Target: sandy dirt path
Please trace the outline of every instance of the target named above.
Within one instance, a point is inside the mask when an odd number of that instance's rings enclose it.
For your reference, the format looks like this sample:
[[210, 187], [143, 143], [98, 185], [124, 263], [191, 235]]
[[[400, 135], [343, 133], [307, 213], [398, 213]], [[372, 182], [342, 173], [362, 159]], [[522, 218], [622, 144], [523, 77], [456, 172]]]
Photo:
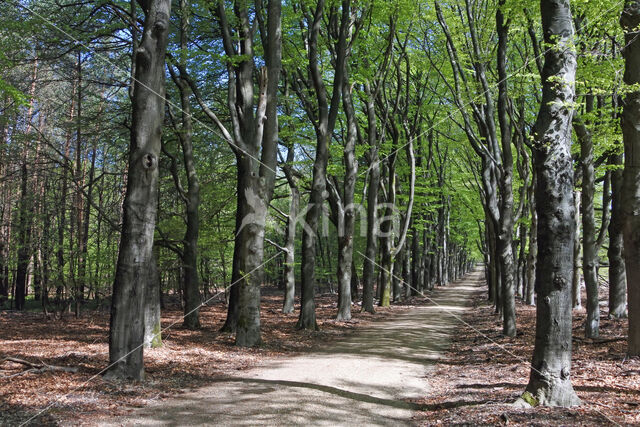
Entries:
[[459, 281], [435, 290], [431, 296], [434, 303], [420, 307], [414, 307], [391, 318], [378, 322], [338, 340], [323, 349], [288, 358], [282, 358], [251, 370], [241, 372], [237, 376], [221, 377], [209, 386], [155, 403], [135, 411], [128, 416], [108, 421], [109, 425], [326, 425], [411, 425], [416, 406], [405, 400], [425, 396], [429, 390], [429, 369], [448, 347], [450, 336], [463, 325], [454, 315], [460, 315], [470, 303], [473, 293], [481, 291], [481, 272], [477, 270]]

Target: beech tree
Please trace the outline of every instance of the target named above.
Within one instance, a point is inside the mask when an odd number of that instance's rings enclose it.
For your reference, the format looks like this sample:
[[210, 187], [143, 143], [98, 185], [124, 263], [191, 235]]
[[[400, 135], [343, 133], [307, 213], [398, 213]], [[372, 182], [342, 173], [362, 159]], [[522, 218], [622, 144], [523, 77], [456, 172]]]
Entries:
[[628, 346], [629, 355], [636, 356], [640, 355], [640, 180], [640, 93], [635, 86], [640, 83], [640, 43], [638, 39], [640, 22], [640, 1], [634, 0], [626, 0], [620, 21], [625, 33], [625, 45], [624, 54], [625, 62], [624, 83], [629, 86], [629, 91], [623, 101], [622, 125], [624, 146], [624, 161], [622, 202], [624, 219], [623, 233], [624, 241], [624, 253], [628, 294], [628, 315], [629, 319]]
[[[309, 202], [303, 229], [301, 267], [301, 307], [297, 327], [301, 329], [317, 329], [315, 312], [316, 260], [316, 245], [319, 219], [326, 198], [328, 150], [338, 115], [341, 97], [347, 51], [347, 35], [349, 26], [351, 2], [347, 0], [341, 1], [341, 8], [330, 7], [328, 21], [338, 25], [329, 34], [335, 41], [335, 67], [331, 94], [329, 95], [323, 79], [320, 61], [320, 35], [323, 19], [327, 18], [325, 0], [319, 0], [311, 10], [304, 4], [299, 5], [303, 15], [301, 25], [307, 28], [304, 43], [307, 50], [307, 68], [298, 68], [291, 74], [290, 81], [302, 103], [307, 115], [312, 122], [316, 133], [316, 147]], [[315, 99], [310, 99], [307, 93], [312, 93]]]
[[171, 4], [170, 0], [138, 1], [144, 13], [144, 29], [140, 43], [135, 52], [135, 78], [133, 84], [131, 137], [127, 186], [123, 209], [123, 225], [112, 298], [109, 337], [109, 366], [105, 376], [109, 378], [125, 378], [139, 380], [144, 378], [143, 350], [144, 332], [144, 304], [146, 296], [146, 287], [149, 280], [157, 208], [158, 160], [160, 152], [165, 100], [165, 60]]
[[571, 299], [571, 279], [573, 264], [573, 241], [575, 230], [573, 219], [573, 170], [571, 154], [571, 129], [572, 107], [575, 95], [576, 54], [574, 46], [574, 32], [570, 2], [565, 0], [541, 0], [542, 27], [545, 42], [549, 47], [545, 52], [542, 73], [542, 99], [533, 134], [537, 184], [536, 193], [536, 211], [538, 218], [538, 258], [535, 283], [538, 299], [536, 310], [536, 337], [529, 381], [524, 394], [518, 402], [533, 406], [540, 405], [569, 407], [581, 403], [571, 384], [571, 350], [572, 346]]
[[[177, 251], [183, 263], [184, 273], [183, 299], [184, 303], [184, 326], [189, 329], [196, 329], [200, 327], [199, 310], [201, 303], [200, 287], [198, 269], [198, 243], [200, 223], [199, 211], [200, 203], [200, 185], [196, 168], [193, 144], [193, 127], [190, 100], [191, 91], [188, 82], [184, 77], [180, 76], [169, 65], [169, 70], [180, 96], [181, 124], [179, 129], [170, 108], [169, 110], [171, 121], [180, 144], [187, 183], [186, 190], [182, 185], [177, 168], [177, 159], [171, 155], [163, 144], [163, 152], [171, 158], [171, 173], [179, 196], [185, 205], [186, 228], [183, 242], [182, 249]], [[180, 0], [180, 29], [179, 36], [180, 46], [179, 59], [181, 67], [185, 67], [185, 58], [187, 54], [190, 9], [186, 0]]]

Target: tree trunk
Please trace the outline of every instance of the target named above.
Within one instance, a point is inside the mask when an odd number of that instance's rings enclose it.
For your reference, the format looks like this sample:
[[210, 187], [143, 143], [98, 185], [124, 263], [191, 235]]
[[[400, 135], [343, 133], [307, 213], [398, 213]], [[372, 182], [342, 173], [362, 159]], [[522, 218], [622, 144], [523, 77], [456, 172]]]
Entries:
[[422, 279], [421, 275], [424, 274], [424, 268], [422, 264], [422, 258], [423, 251], [420, 245], [420, 240], [419, 242], [420, 235], [415, 225], [414, 225], [412, 232], [411, 255], [411, 280], [412, 286], [410, 295], [417, 295], [418, 289], [422, 283]]
[[337, 274], [338, 282], [338, 308], [336, 320], [342, 321], [351, 320], [351, 280], [353, 257], [353, 245], [355, 225], [355, 213], [354, 197], [358, 166], [355, 150], [357, 138], [357, 127], [356, 116], [351, 93], [349, 66], [345, 60], [344, 67], [344, 73], [342, 81], [342, 95], [343, 107], [347, 120], [347, 131], [343, 154], [345, 169], [343, 192], [341, 199], [342, 208], [339, 212], [344, 216], [338, 219], [338, 270]]
[[[228, 90], [228, 102], [234, 130], [233, 138], [211, 110], [204, 109], [222, 131], [236, 155], [237, 167], [237, 201], [236, 226], [232, 281], [227, 319], [223, 330], [236, 332], [236, 345], [249, 347], [260, 344], [260, 288], [263, 278], [264, 234], [267, 211], [274, 189], [278, 131], [277, 110], [277, 91], [281, 67], [281, 29], [280, 25], [281, 1], [269, 1], [267, 12], [267, 24], [264, 28], [262, 4], [258, 3], [256, 17], [265, 49], [265, 67], [261, 70], [259, 82], [260, 86], [256, 104], [253, 79], [255, 70], [253, 33], [250, 13], [246, 4], [237, 4], [234, 10], [236, 25], [230, 25], [223, 2], [218, 3], [216, 12], [223, 34], [223, 43], [226, 55], [234, 60], [228, 66], [229, 85]], [[202, 98], [196, 93], [197, 101], [203, 106]]]
[[[290, 186], [291, 196], [285, 234], [285, 245], [286, 251], [285, 258], [285, 291], [283, 307], [283, 313], [292, 313], [294, 310], [295, 288], [295, 252], [296, 218], [298, 213], [300, 194], [298, 189], [296, 185]], [[293, 153], [292, 149], [289, 150]]]
[[404, 250], [402, 270], [402, 293], [400, 297], [402, 299], [406, 298], [410, 296], [410, 291], [413, 285], [412, 281], [411, 268], [411, 247], [407, 244]]
[[[89, 282], [87, 273], [88, 253], [89, 227], [90, 222], [91, 206], [94, 185], [96, 154], [97, 149], [94, 143], [92, 150], [92, 156], [88, 179], [87, 198], [84, 208], [83, 216], [84, 220], [82, 224], [82, 230], [80, 244], [80, 253], [78, 271], [79, 280], [81, 281], [81, 292], [84, 296], [84, 287]], [[92, 291], [90, 287], [89, 292]]]
[[[182, 193], [186, 209], [186, 228], [183, 246], [182, 258], [184, 273], [184, 290], [183, 294], [184, 306], [184, 313], [183, 326], [188, 329], [200, 329], [199, 309], [202, 303], [200, 291], [200, 282], [198, 272], [198, 250], [199, 228], [200, 219], [199, 214], [200, 197], [199, 184], [193, 151], [193, 131], [188, 82], [181, 78], [174, 78], [179, 90], [181, 103], [181, 127], [178, 133], [187, 180], [187, 187], [186, 192], [179, 188]], [[188, 48], [187, 39], [189, 25], [189, 8], [187, 0], [181, 0], [180, 5], [181, 11], [180, 28], [180, 47], [182, 51], [180, 60], [183, 65], [186, 61], [185, 56]]]
[[144, 316], [144, 348], [157, 348], [162, 346], [161, 325], [161, 310], [160, 306], [161, 284], [155, 255], [152, 254], [149, 263], [149, 272], [147, 285], [145, 291]]
[[[622, 124], [624, 147], [624, 161], [622, 203], [624, 215], [623, 237], [624, 241], [624, 253], [628, 294], [628, 322], [629, 326], [628, 339], [628, 352], [630, 356], [640, 356], [640, 90], [631, 92], [624, 98]], [[639, 33], [637, 29], [640, 23], [640, 0], [626, 0], [620, 21], [625, 33], [625, 47], [624, 51], [625, 64], [624, 83], [628, 85], [637, 85], [640, 81], [640, 42], [638, 38]]]
[[316, 273], [315, 269], [316, 245], [319, 218], [323, 210], [326, 188], [326, 172], [328, 160], [328, 148], [337, 118], [347, 52], [346, 40], [351, 6], [350, 0], [343, 0], [340, 23], [339, 38], [335, 51], [337, 56], [335, 65], [333, 85], [333, 92], [329, 103], [319, 64], [318, 38], [320, 33], [320, 26], [323, 18], [324, 0], [319, 0], [315, 10], [311, 27], [309, 31], [308, 50], [309, 67], [314, 89], [318, 104], [318, 119], [315, 125], [317, 145], [313, 168], [309, 206], [305, 219], [305, 224], [303, 228], [301, 270], [301, 307], [297, 327], [301, 329], [317, 330], [315, 307], [315, 299]]
[[263, 279], [264, 230], [267, 211], [264, 196], [264, 192], [259, 177], [255, 175], [253, 163], [251, 159], [239, 157], [237, 165], [238, 195], [236, 217], [236, 235], [234, 245], [234, 252], [230, 294], [229, 309], [226, 326], [231, 326], [230, 330], [236, 332], [236, 344], [242, 346], [254, 346], [260, 344], [261, 340], [260, 331], [260, 289]]
[[356, 266], [355, 265], [355, 261], [352, 261], [351, 287], [351, 291], [352, 301], [354, 301], [357, 297], [358, 299], [359, 288], [358, 290], [359, 284], [359, 280]]
[[[611, 219], [608, 230], [609, 240], [609, 245], [607, 254], [609, 262], [609, 317], [614, 318], [622, 318], [627, 317], [627, 290], [624, 260], [622, 255], [623, 249], [623, 223], [624, 219], [622, 209], [622, 169], [615, 169], [611, 171], [611, 189], [612, 193], [611, 212]], [[617, 166], [622, 165], [622, 154], [613, 154], [610, 163]]]
[[571, 154], [571, 110], [574, 100], [576, 61], [573, 24], [569, 1], [561, 0], [541, 0], [542, 27], [545, 41], [550, 47], [545, 53], [545, 62], [542, 75], [543, 88], [541, 105], [534, 128], [535, 145], [534, 149], [537, 180], [536, 201], [538, 220], [538, 236], [539, 250], [536, 277], [536, 288], [539, 300], [536, 312], [536, 337], [529, 383], [520, 403], [567, 407], [581, 404], [570, 382], [572, 336], [571, 309], [571, 275], [573, 264], [572, 244], [575, 231], [573, 220], [573, 172]]
[[582, 282], [580, 261], [581, 249], [580, 239], [581, 231], [580, 210], [581, 212], [581, 190], [575, 189], [573, 194], [574, 212], [574, 216], [573, 220], [576, 231], [575, 232], [573, 244], [573, 253], [574, 259], [572, 275], [572, 308], [581, 308], [581, 280]]
[[390, 299], [392, 280], [394, 275], [393, 248], [393, 216], [395, 208], [396, 196], [396, 185], [397, 179], [395, 169], [398, 140], [397, 135], [393, 136], [394, 141], [392, 147], [393, 150], [387, 159], [387, 177], [386, 181], [387, 189], [387, 197], [385, 201], [386, 206], [383, 219], [380, 224], [380, 280], [378, 284], [379, 292], [379, 306], [386, 307], [390, 305]]
[[165, 100], [164, 68], [171, 4], [171, 0], [152, 0], [146, 3], [144, 29], [140, 45], [135, 53], [136, 69], [132, 107], [131, 140], [126, 194], [123, 206], [123, 226], [112, 297], [109, 344], [109, 367], [105, 377], [112, 378], [142, 380], [144, 376], [143, 358], [145, 289], [149, 281], [150, 266], [157, 208], [158, 168]]
[[[31, 239], [33, 196], [33, 192], [28, 187], [28, 177], [29, 179], [27, 163], [29, 161], [28, 144], [23, 148], [22, 161], [20, 167], [20, 200], [18, 206], [17, 245], [17, 258], [15, 290], [13, 294], [15, 303], [15, 307], [18, 311], [24, 309], [28, 283], [28, 268], [31, 255]], [[36, 58], [33, 69], [32, 78], [29, 95], [29, 107], [26, 114], [26, 125], [25, 136], [29, 139], [31, 131], [35, 98], [35, 92], [38, 73], [38, 59]]]
[[[74, 169], [75, 173], [74, 179], [76, 188], [74, 199], [72, 203], [73, 209], [73, 219], [70, 236], [70, 241], [73, 241], [73, 229], [75, 226], [76, 234], [76, 248], [75, 252], [72, 250], [69, 258], [70, 276], [75, 283], [74, 292], [74, 300], [75, 316], [79, 318], [82, 303], [84, 299], [85, 283], [84, 272], [80, 272], [80, 267], [83, 263], [82, 259], [83, 225], [83, 199], [82, 195], [84, 176], [84, 169], [82, 155], [82, 120], [83, 108], [82, 56], [80, 50], [77, 53], [77, 83], [78, 81], [77, 100], [76, 129], [75, 165]], [[77, 273], [74, 277], [75, 264], [77, 264]]]
[[[593, 143], [591, 134], [584, 123], [577, 116], [572, 122], [581, 147], [582, 186], [581, 201], [583, 248], [583, 259], [582, 266], [587, 296], [587, 302], [586, 306], [587, 316], [585, 323], [585, 337], [590, 338], [597, 338], [599, 334], [600, 312], [599, 306], [597, 268], [598, 260], [597, 230], [595, 220], [594, 204], [595, 188], [595, 174], [593, 160]], [[586, 113], [593, 111], [593, 96], [588, 94]]]
[[377, 138], [377, 130], [374, 99], [371, 89], [365, 83], [365, 89], [367, 93], [367, 99], [365, 104], [367, 117], [369, 152], [368, 156], [369, 164], [369, 178], [367, 198], [367, 234], [365, 254], [363, 269], [363, 293], [362, 310], [370, 313], [374, 313], [374, 284], [376, 280], [375, 271], [375, 265], [377, 254], [377, 247], [379, 230], [377, 229], [378, 223], [377, 213], [378, 203], [378, 194], [380, 182], [379, 150]]
[[31, 200], [31, 193], [28, 189], [28, 173], [26, 159], [20, 167], [21, 173], [21, 192], [19, 206], [17, 263], [16, 280], [14, 297], [16, 310], [24, 310], [26, 292], [27, 294], [28, 268], [31, 255], [31, 227], [32, 223]]
[[531, 195], [529, 200], [530, 206], [529, 206], [531, 218], [530, 229], [529, 234], [530, 238], [529, 243], [529, 252], [527, 258], [527, 281], [527, 288], [525, 294], [525, 303], [532, 306], [536, 304], [535, 297], [535, 285], [537, 265], [538, 249], [538, 242], [537, 238], [538, 234], [538, 220], [535, 194], [535, 190], [537, 186], [537, 181], [534, 173], [532, 177], [532, 182]]
[[503, 335], [511, 337], [516, 336], [515, 279], [515, 269], [513, 245], [513, 191], [512, 186], [513, 164], [513, 158], [511, 146], [511, 125], [508, 112], [509, 105], [507, 81], [508, 77], [506, 68], [507, 62], [507, 48], [509, 24], [505, 22], [502, 10], [505, 0], [500, 0], [496, 15], [496, 24], [498, 36], [497, 64], [499, 81], [498, 86], [498, 116], [501, 135], [502, 169], [500, 176], [500, 228], [497, 245], [497, 252], [500, 260], [503, 312]]

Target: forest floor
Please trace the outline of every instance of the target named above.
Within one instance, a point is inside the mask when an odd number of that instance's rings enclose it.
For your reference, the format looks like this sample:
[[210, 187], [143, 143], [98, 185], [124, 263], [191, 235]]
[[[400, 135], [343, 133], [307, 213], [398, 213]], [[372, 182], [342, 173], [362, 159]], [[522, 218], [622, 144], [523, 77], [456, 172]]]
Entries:
[[[573, 409], [516, 409], [510, 406], [526, 387], [534, 336], [535, 308], [518, 304], [518, 335], [515, 339], [501, 338], [501, 324], [486, 301], [478, 274], [430, 293], [429, 298], [415, 298], [372, 315], [360, 313], [354, 305], [354, 321], [346, 322], [331, 320], [335, 312], [335, 295], [325, 293], [317, 298], [320, 332], [295, 331], [296, 315], [280, 314], [281, 294], [275, 289], [265, 289], [263, 300], [263, 346], [254, 350], [234, 348], [232, 336], [217, 332], [225, 317], [225, 307], [220, 301], [202, 309], [202, 330], [188, 331], [176, 326], [168, 330], [162, 348], [145, 351], [147, 380], [135, 384], [107, 381], [97, 374], [107, 365], [108, 312], [87, 311], [79, 320], [69, 315], [60, 320], [45, 319], [42, 313], [0, 312], [0, 357], [11, 356], [37, 363], [79, 367], [79, 372], [38, 372], [8, 361], [0, 365], [0, 425], [19, 425], [27, 421], [35, 425], [90, 425], [138, 421], [171, 423], [324, 424], [405, 424], [618, 425], [640, 424], [640, 360], [625, 358], [626, 320], [606, 320], [604, 306], [600, 341], [581, 340], [585, 310], [577, 310], [574, 325], [573, 384], [584, 405]], [[163, 327], [180, 320], [181, 315], [178, 307], [163, 311]]]
[[358, 330], [354, 334], [336, 339], [294, 357], [273, 360], [259, 367], [240, 373], [231, 373], [214, 381], [212, 385], [152, 405], [115, 420], [108, 420], [108, 425], [201, 425], [205, 424], [228, 425], [365, 425], [388, 426], [412, 424], [415, 413], [421, 406], [411, 401], [420, 399], [430, 388], [429, 369], [448, 347], [459, 322], [457, 318], [471, 301], [473, 294], [480, 291], [480, 272], [475, 272], [468, 279], [437, 290], [432, 296], [434, 303], [409, 308], [403, 312]]
[[100, 310], [87, 310], [78, 318], [69, 312], [61, 317], [46, 316], [40, 311], [0, 311], [0, 361], [9, 356], [35, 363], [78, 368], [78, 372], [37, 371], [20, 364], [5, 362], [0, 364], [0, 425], [20, 425], [27, 422], [31, 425], [91, 425], [107, 418], [129, 413], [133, 408], [146, 406], [212, 384], [221, 377], [233, 374], [243, 374], [252, 368], [319, 349], [358, 330], [370, 328], [414, 306], [426, 304], [425, 298], [415, 298], [387, 308], [378, 308], [375, 315], [361, 312], [357, 304], [352, 307], [353, 320], [346, 322], [335, 322], [336, 294], [324, 293], [316, 296], [318, 331], [298, 331], [295, 327], [298, 314], [281, 314], [282, 292], [274, 287], [265, 287], [263, 291], [261, 315], [263, 345], [254, 349], [238, 348], [233, 345], [233, 335], [218, 332], [226, 317], [226, 305], [217, 299], [201, 309], [201, 329], [192, 331], [180, 328], [182, 313], [177, 300], [167, 299], [167, 307], [162, 311], [163, 344], [161, 348], [145, 350], [146, 381], [139, 383], [105, 381], [100, 374], [108, 363], [108, 334], [109, 314], [107, 305]]
[[[573, 329], [572, 384], [582, 402], [581, 406], [569, 409], [555, 408], [533, 408], [524, 410], [510, 405], [523, 393], [528, 381], [535, 337], [536, 308], [517, 302], [517, 321], [518, 333], [516, 338], [502, 337], [502, 324], [483, 295], [473, 301], [473, 309], [467, 311], [449, 350], [429, 374], [431, 390], [425, 397], [414, 402], [424, 407], [415, 420], [421, 425], [512, 425], [543, 426], [640, 425], [640, 358], [626, 358], [627, 319], [608, 319], [608, 291], [606, 283], [602, 283], [600, 289], [601, 324], [599, 340], [584, 339], [585, 308], [574, 309]], [[586, 298], [583, 288], [582, 301]]]

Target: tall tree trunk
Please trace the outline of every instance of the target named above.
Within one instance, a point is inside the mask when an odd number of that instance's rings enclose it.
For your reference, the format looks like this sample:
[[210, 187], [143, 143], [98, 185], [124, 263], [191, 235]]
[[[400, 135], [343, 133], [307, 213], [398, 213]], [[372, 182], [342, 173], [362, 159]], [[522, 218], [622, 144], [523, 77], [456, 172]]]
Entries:
[[393, 137], [392, 152], [387, 159], [386, 170], [387, 168], [386, 189], [387, 196], [385, 202], [386, 206], [383, 219], [380, 223], [380, 280], [378, 284], [379, 292], [379, 306], [386, 307], [390, 305], [390, 299], [392, 279], [394, 275], [393, 251], [393, 215], [395, 210], [396, 196], [396, 187], [397, 179], [395, 170], [397, 156], [396, 155], [398, 144], [397, 132]]
[[535, 305], [535, 285], [537, 265], [538, 249], [538, 220], [535, 193], [536, 195], [537, 180], [534, 173], [532, 177], [532, 183], [529, 198], [529, 206], [531, 219], [529, 237], [530, 235], [529, 246], [529, 251], [527, 257], [527, 281], [527, 288], [525, 294], [525, 301], [527, 305]]
[[[600, 312], [599, 306], [597, 268], [598, 258], [597, 232], [595, 220], [594, 204], [595, 188], [595, 174], [593, 160], [593, 142], [590, 132], [580, 118], [574, 116], [573, 127], [580, 143], [581, 151], [582, 185], [581, 202], [583, 246], [583, 259], [582, 266], [587, 296], [587, 302], [586, 306], [587, 316], [585, 323], [585, 337], [590, 338], [597, 338], [599, 334]], [[593, 104], [594, 100], [592, 95], [587, 95], [586, 105], [586, 113], [593, 112]]]
[[141, 41], [135, 53], [136, 69], [132, 105], [131, 139], [126, 194], [123, 206], [123, 224], [112, 297], [109, 343], [109, 367], [105, 377], [140, 380], [144, 378], [143, 352], [144, 336], [144, 314], [145, 292], [149, 279], [157, 206], [158, 174], [158, 160], [160, 152], [165, 100], [165, 56], [169, 26], [171, 0], [152, 0], [146, 3], [144, 29]]
[[15, 291], [14, 293], [15, 307], [18, 310], [24, 310], [25, 298], [27, 292], [28, 268], [31, 255], [31, 227], [32, 223], [31, 200], [32, 195], [28, 188], [28, 172], [26, 158], [20, 167], [21, 185], [19, 208], [18, 231], [18, 240], [17, 263]]
[[[202, 303], [200, 291], [200, 284], [198, 272], [198, 255], [200, 188], [193, 151], [193, 129], [190, 102], [190, 94], [188, 82], [184, 78], [175, 76], [172, 72], [172, 77], [179, 89], [181, 104], [181, 128], [177, 131], [182, 151], [182, 157], [187, 179], [187, 189], [178, 188], [185, 204], [186, 212], [186, 228], [183, 240], [182, 260], [184, 272], [184, 290], [183, 294], [184, 308], [183, 326], [188, 329], [196, 329], [200, 328], [199, 309]], [[189, 27], [189, 6], [187, 0], [180, 0], [180, 7], [181, 12], [180, 21], [180, 46], [181, 50], [180, 61], [182, 66], [186, 66], [186, 53], [188, 48], [187, 39]]]
[[571, 154], [571, 120], [575, 91], [576, 58], [572, 17], [569, 0], [541, 0], [541, 11], [544, 40], [549, 46], [545, 53], [545, 60], [542, 76], [543, 88], [541, 105], [534, 128], [535, 145], [534, 150], [537, 180], [536, 201], [538, 220], [538, 238], [539, 250], [536, 277], [536, 288], [539, 300], [536, 311], [536, 336], [529, 382], [521, 403], [568, 407], [580, 404], [570, 381], [572, 336], [571, 309], [571, 275], [573, 264], [572, 244], [574, 235], [572, 192], [573, 188], [573, 172]]
[[[84, 287], [88, 282], [93, 283], [88, 280], [91, 276], [90, 272], [87, 274], [88, 254], [88, 249], [89, 231], [91, 208], [94, 184], [96, 157], [97, 148], [94, 142], [92, 150], [91, 162], [88, 179], [87, 193], [86, 196], [87, 200], [84, 206], [82, 230], [82, 238], [80, 242], [80, 260], [78, 268], [78, 274], [83, 287], [82, 293], [84, 294]], [[89, 293], [92, 291], [90, 286]]]
[[369, 178], [367, 198], [367, 234], [365, 254], [363, 269], [363, 295], [362, 310], [370, 313], [374, 313], [374, 284], [376, 280], [375, 267], [379, 230], [377, 229], [378, 223], [377, 213], [378, 205], [378, 193], [380, 182], [379, 150], [377, 136], [377, 129], [374, 100], [372, 91], [365, 82], [365, 90], [367, 93], [367, 98], [365, 103], [368, 127], [367, 135], [368, 133], [369, 152], [368, 156], [369, 164]]
[[[186, 78], [198, 102], [207, 115], [218, 127], [235, 153], [237, 165], [237, 200], [236, 225], [232, 281], [227, 318], [222, 330], [236, 333], [236, 346], [255, 346], [261, 342], [260, 327], [260, 288], [263, 276], [264, 232], [268, 206], [272, 197], [274, 188], [278, 133], [277, 108], [277, 91], [281, 66], [281, 29], [280, 25], [281, 1], [268, 1], [266, 30], [263, 20], [263, 2], [256, 2], [256, 13], [252, 16], [246, 4], [235, 4], [233, 26], [228, 20], [224, 2], [216, 3], [215, 12], [222, 31], [222, 42], [227, 56], [231, 59], [228, 64], [228, 95], [227, 99], [233, 127], [233, 136], [225, 127], [213, 111], [206, 106], [194, 82]], [[252, 18], [256, 18], [265, 51], [265, 65], [259, 76], [259, 92], [256, 103], [254, 84], [255, 65], [254, 60], [254, 24]], [[180, 67], [181, 76], [186, 76], [185, 67]]]
[[308, 59], [311, 78], [318, 104], [318, 119], [315, 125], [317, 145], [313, 168], [309, 206], [305, 219], [305, 224], [303, 228], [301, 270], [301, 307], [297, 327], [301, 329], [318, 329], [316, 321], [315, 306], [315, 298], [316, 274], [315, 270], [316, 244], [319, 218], [323, 210], [326, 188], [326, 171], [328, 159], [328, 148], [336, 122], [342, 90], [342, 84], [344, 76], [344, 66], [347, 54], [346, 37], [351, 14], [351, 0], [342, 0], [342, 7], [338, 42], [335, 48], [336, 58], [333, 85], [333, 93], [329, 103], [321, 72], [319, 61], [319, 44], [320, 27], [324, 14], [324, 0], [318, 0], [309, 32]]
[[[285, 258], [284, 274], [285, 280], [285, 292], [283, 306], [283, 313], [292, 313], [294, 310], [295, 286], [295, 247], [296, 225], [297, 225], [296, 218], [298, 213], [300, 196], [299, 190], [295, 184], [290, 187], [291, 192], [289, 210], [286, 226], [285, 237], [285, 247], [286, 251]], [[290, 150], [293, 154], [293, 149]]]
[[[287, 314], [294, 312], [295, 286], [295, 242], [297, 223], [297, 219], [300, 201], [300, 191], [298, 187], [297, 179], [294, 175], [293, 168], [293, 164], [295, 156], [295, 148], [293, 143], [289, 143], [286, 162], [283, 168], [291, 192], [289, 206], [289, 212], [286, 220], [285, 239], [285, 247], [284, 284], [285, 291], [283, 305], [283, 313]], [[288, 85], [285, 91], [288, 96]]]
[[[29, 160], [28, 143], [23, 149], [22, 159], [20, 167], [20, 200], [18, 206], [17, 245], [18, 245], [17, 255], [16, 278], [14, 297], [16, 310], [20, 310], [24, 309], [28, 283], [28, 269], [31, 256], [31, 233], [33, 214], [31, 210], [33, 205], [33, 191], [28, 188], [28, 180], [29, 176], [28, 172], [27, 163]], [[26, 117], [26, 124], [25, 135], [28, 139], [31, 133], [35, 95], [36, 84], [38, 75], [38, 60], [36, 56], [34, 63], [29, 95], [30, 102]]]
[[[8, 263], [8, 251], [9, 247], [8, 242], [10, 217], [8, 205], [8, 199], [9, 185], [2, 183], [0, 194], [0, 285], [0, 305], [7, 301], [9, 294], [8, 282], [4, 276], [4, 270]], [[8, 175], [9, 166], [7, 160], [7, 142], [9, 138], [9, 127], [4, 120], [0, 122], [0, 173], [3, 178]], [[14, 124], [18, 121], [14, 119]]]
[[[628, 353], [632, 356], [640, 356], [640, 91], [635, 90], [624, 97], [622, 124], [624, 147], [624, 161], [622, 203], [624, 215], [623, 237], [624, 241], [624, 253], [628, 294], [628, 322], [629, 326], [628, 339]], [[624, 51], [625, 64], [624, 83], [628, 85], [637, 85], [640, 81], [640, 42], [638, 38], [639, 33], [637, 29], [640, 24], [640, 0], [626, 0], [620, 21], [625, 33], [625, 47]]]
[[342, 321], [351, 320], [351, 280], [353, 257], [353, 245], [355, 225], [355, 213], [354, 197], [358, 166], [355, 150], [357, 138], [357, 127], [356, 116], [351, 93], [349, 66], [345, 60], [344, 67], [344, 74], [342, 82], [342, 95], [343, 107], [347, 120], [347, 132], [345, 144], [343, 150], [343, 159], [345, 167], [345, 172], [342, 197], [340, 198], [342, 206], [340, 213], [343, 218], [338, 218], [338, 269], [337, 273], [338, 285], [338, 307], [336, 320]]
[[[84, 175], [82, 152], [83, 154], [82, 145], [83, 138], [82, 131], [82, 116], [83, 112], [82, 107], [83, 94], [82, 69], [82, 54], [78, 50], [77, 57], [77, 80], [78, 84], [77, 97], [76, 131], [75, 164], [74, 170], [75, 174], [74, 178], [76, 189], [73, 204], [73, 211], [74, 223], [72, 229], [75, 227], [76, 233], [76, 244], [77, 248], [76, 253], [70, 253], [70, 274], [75, 282], [74, 296], [75, 314], [77, 318], [80, 313], [80, 307], [83, 303], [85, 286], [84, 279], [84, 272], [80, 273], [80, 266], [83, 262], [81, 258], [83, 253], [81, 249], [83, 238], [83, 207], [82, 209], [83, 200], [82, 196]], [[74, 264], [77, 264], [77, 275], [74, 277]], [[72, 236], [69, 240], [73, 240]]]
[[574, 218], [573, 218], [575, 229], [576, 229], [573, 242], [573, 254], [574, 258], [572, 276], [572, 308], [579, 308], [582, 306], [581, 299], [581, 285], [582, 277], [581, 273], [582, 269], [580, 264], [581, 254], [581, 223], [580, 219], [581, 203], [581, 191], [578, 189], [574, 189], [573, 197], [574, 209]]
[[506, 68], [507, 62], [507, 48], [509, 24], [505, 22], [505, 18], [502, 9], [506, 0], [500, 0], [496, 15], [496, 24], [498, 36], [497, 66], [498, 70], [498, 117], [501, 136], [502, 170], [500, 176], [500, 229], [498, 237], [497, 250], [500, 260], [503, 312], [503, 336], [515, 337], [516, 333], [515, 286], [516, 288], [513, 243], [513, 191], [512, 187], [513, 165], [513, 158], [511, 146], [511, 125], [508, 112], [509, 105], [507, 81], [508, 77]]
[[[66, 228], [67, 205], [68, 189], [68, 177], [70, 166], [70, 161], [69, 161], [71, 140], [72, 136], [70, 132], [67, 132], [65, 144], [64, 158], [62, 160], [62, 165], [61, 194], [59, 202], [58, 223], [58, 246], [56, 252], [57, 266], [58, 272], [56, 294], [56, 302], [61, 309], [65, 296], [66, 284], [64, 271], [65, 261], [64, 256]], [[69, 120], [72, 121], [75, 113], [75, 97], [76, 85], [74, 84], [72, 91], [71, 103], [69, 113]]]
[[[627, 317], [627, 290], [624, 260], [622, 255], [623, 251], [623, 223], [624, 219], [622, 209], [622, 169], [613, 169], [611, 172], [611, 189], [612, 193], [611, 212], [611, 219], [608, 230], [609, 240], [609, 245], [607, 254], [609, 262], [609, 317], [616, 318], [620, 318]], [[622, 154], [615, 154], [611, 156], [610, 164], [618, 166], [622, 165]]]

